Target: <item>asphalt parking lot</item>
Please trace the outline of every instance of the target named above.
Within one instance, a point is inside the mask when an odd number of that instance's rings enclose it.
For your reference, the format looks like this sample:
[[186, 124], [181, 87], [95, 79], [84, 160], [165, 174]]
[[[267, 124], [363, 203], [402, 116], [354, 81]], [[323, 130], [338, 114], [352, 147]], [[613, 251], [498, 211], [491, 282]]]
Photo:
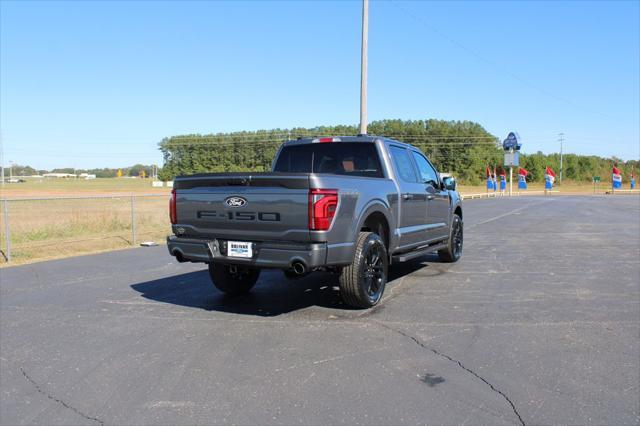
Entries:
[[465, 203], [465, 247], [462, 261], [447, 265], [430, 256], [395, 268], [382, 305], [372, 310], [353, 310], [342, 306], [332, 275], [324, 274], [288, 282], [280, 271], [264, 272], [252, 296], [229, 300], [213, 288], [202, 265], [175, 263], [163, 247], [135, 249], [0, 269], [0, 424], [415, 424], [639, 424], [640, 420], [640, 200], [639, 196], [562, 197], [471, 200]]

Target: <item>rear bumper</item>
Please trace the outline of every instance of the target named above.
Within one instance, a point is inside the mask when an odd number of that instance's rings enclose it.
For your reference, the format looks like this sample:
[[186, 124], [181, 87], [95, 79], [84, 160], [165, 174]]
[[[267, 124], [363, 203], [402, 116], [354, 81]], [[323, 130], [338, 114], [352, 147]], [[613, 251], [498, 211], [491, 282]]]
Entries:
[[290, 268], [294, 262], [302, 262], [309, 270], [327, 265], [327, 243], [264, 242], [255, 242], [253, 246], [254, 257], [250, 259], [224, 256], [221, 249], [224, 241], [216, 239], [211, 240], [183, 238], [172, 235], [166, 238], [169, 253], [180, 261], [215, 263], [223, 263], [254, 266], [262, 268]]

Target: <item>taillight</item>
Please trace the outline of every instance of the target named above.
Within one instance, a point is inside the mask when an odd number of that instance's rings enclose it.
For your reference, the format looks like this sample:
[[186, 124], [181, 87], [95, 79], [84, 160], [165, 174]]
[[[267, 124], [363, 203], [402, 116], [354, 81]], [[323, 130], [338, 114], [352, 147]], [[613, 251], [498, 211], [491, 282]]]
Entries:
[[170, 218], [171, 224], [175, 225], [177, 223], [177, 219], [176, 196], [176, 190], [172, 188], [171, 195], [169, 204], [169, 208]]
[[309, 201], [308, 205], [309, 211], [309, 229], [317, 231], [325, 231], [329, 229], [338, 206], [338, 191], [335, 189], [309, 189]]
[[336, 137], [323, 137], [321, 138], [316, 138], [312, 140], [312, 143], [323, 143], [340, 142], [341, 140], [340, 138]]

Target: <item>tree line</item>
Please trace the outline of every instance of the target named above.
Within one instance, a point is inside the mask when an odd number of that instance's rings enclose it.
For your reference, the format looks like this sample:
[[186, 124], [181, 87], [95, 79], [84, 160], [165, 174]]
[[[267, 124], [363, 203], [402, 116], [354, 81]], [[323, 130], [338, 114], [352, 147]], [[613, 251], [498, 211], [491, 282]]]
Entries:
[[[257, 172], [268, 171], [279, 147], [284, 140], [305, 137], [345, 135], [356, 135], [359, 128], [353, 124], [307, 128], [277, 129], [210, 134], [206, 135], [195, 134], [166, 137], [158, 144], [164, 159], [164, 167], [158, 171], [159, 179], [168, 181], [179, 175], [196, 173], [246, 171]], [[372, 122], [369, 126], [369, 134], [385, 136], [409, 143], [421, 149], [441, 172], [452, 173], [462, 184], [475, 185], [484, 183], [486, 167], [501, 169], [504, 152], [499, 138], [489, 133], [478, 122], [430, 120], [381, 120]], [[611, 181], [611, 169], [616, 163], [623, 175], [623, 181], [628, 182], [631, 173], [640, 167], [639, 160], [623, 161], [617, 157], [609, 158], [571, 154], [564, 154], [563, 159], [563, 179], [589, 183], [594, 176], [600, 176], [603, 182]], [[94, 174], [99, 178], [117, 178], [120, 171], [123, 176], [153, 176], [153, 166], [140, 164], [119, 168], [98, 168], [88, 169], [58, 168], [51, 170], [37, 170], [31, 167], [14, 164], [12, 170], [14, 176], [27, 176], [52, 172], [57, 173]], [[521, 153], [519, 165], [529, 171], [528, 181], [543, 182], [545, 166], [550, 166], [559, 177], [559, 153], [544, 154], [539, 152], [529, 154]], [[5, 175], [9, 177], [9, 168], [5, 166]]]
[[101, 168], [85, 169], [63, 168], [55, 168], [50, 170], [40, 169], [36, 169], [27, 165], [14, 164], [10, 167], [4, 167], [5, 177], [9, 177], [10, 173], [17, 177], [26, 176], [42, 175], [48, 173], [82, 174], [80, 173], [94, 174], [98, 178], [111, 178], [118, 177], [119, 171], [122, 176], [140, 177], [144, 175], [144, 177], [151, 177], [153, 173], [153, 165], [136, 164], [132, 166], [117, 168]]
[[[354, 125], [339, 125], [308, 128], [278, 129], [209, 134], [205, 135], [195, 134], [167, 137], [158, 144], [164, 159], [164, 166], [159, 174], [161, 180], [171, 180], [178, 175], [211, 172], [251, 171], [255, 172], [268, 171], [279, 146], [284, 140], [302, 137], [345, 135], [357, 135], [358, 127]], [[489, 133], [479, 124], [468, 121], [447, 121], [430, 119], [426, 120], [381, 120], [372, 122], [368, 127], [368, 134], [385, 136], [409, 143], [421, 149], [441, 172], [452, 173], [462, 184], [475, 185], [484, 182], [486, 166], [501, 168], [504, 152], [499, 138]], [[590, 181], [594, 176], [601, 176], [603, 181], [611, 181], [611, 167], [616, 163], [623, 173], [623, 181], [628, 181], [631, 172], [638, 169], [639, 163], [636, 159], [625, 162], [617, 158], [606, 158], [565, 153], [563, 157], [563, 179], [584, 182]], [[528, 181], [544, 181], [544, 168], [549, 165], [559, 175], [560, 155], [555, 153], [549, 154], [537, 153], [520, 155], [520, 165], [529, 171]]]

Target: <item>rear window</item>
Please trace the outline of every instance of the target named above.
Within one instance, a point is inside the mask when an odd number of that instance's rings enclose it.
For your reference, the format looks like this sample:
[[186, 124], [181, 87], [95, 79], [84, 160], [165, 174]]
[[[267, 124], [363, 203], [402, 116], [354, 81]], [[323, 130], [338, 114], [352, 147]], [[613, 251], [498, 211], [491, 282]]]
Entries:
[[299, 145], [291, 145], [283, 147], [274, 168], [274, 172], [305, 173], [327, 173], [343, 175], [370, 177], [383, 177], [382, 171], [376, 148], [373, 143], [359, 142], [339, 142], [335, 143], [315, 143]]

